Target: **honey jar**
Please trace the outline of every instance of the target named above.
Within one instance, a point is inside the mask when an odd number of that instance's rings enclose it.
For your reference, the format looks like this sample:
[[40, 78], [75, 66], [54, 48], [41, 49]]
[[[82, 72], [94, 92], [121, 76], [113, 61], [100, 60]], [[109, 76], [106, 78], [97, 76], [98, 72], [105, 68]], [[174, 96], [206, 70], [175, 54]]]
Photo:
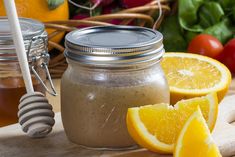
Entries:
[[127, 149], [137, 146], [128, 133], [126, 125], [126, 114], [129, 107], [139, 106], [160, 103], [169, 103], [169, 88], [160, 64], [161, 59], [164, 53], [163, 43], [162, 45], [163, 38], [162, 34], [156, 31], [147, 28], [130, 26], [106, 26], [102, 27], [94, 27], [77, 30], [69, 33], [66, 37], [65, 45], [66, 45], [65, 55], [69, 66], [63, 75], [61, 83], [61, 106], [62, 120], [67, 137], [73, 142], [88, 148], [99, 149]]
[[[18, 120], [17, 116], [19, 101], [22, 95], [26, 93], [26, 91], [24, 83], [16, 53], [8, 20], [6, 17], [0, 17], [0, 127], [9, 124], [16, 123]], [[32, 19], [20, 18], [20, 24], [24, 41], [25, 46], [29, 64], [32, 77], [33, 86], [36, 91], [44, 92], [46, 88], [43, 88], [47, 73], [47, 64], [49, 60], [49, 55], [47, 49], [47, 34], [45, 31], [44, 25], [41, 23]]]

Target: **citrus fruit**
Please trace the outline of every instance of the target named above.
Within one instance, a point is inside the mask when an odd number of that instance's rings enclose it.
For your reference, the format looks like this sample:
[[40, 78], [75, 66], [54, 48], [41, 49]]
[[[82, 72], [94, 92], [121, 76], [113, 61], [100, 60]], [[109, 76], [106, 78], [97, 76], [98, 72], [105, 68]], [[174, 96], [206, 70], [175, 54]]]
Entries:
[[[20, 17], [23, 17], [30, 18], [38, 20], [42, 22], [54, 21], [61, 20], [68, 20], [69, 18], [69, 11], [68, 4], [67, 0], [65, 0], [63, 4], [62, 4], [56, 8], [51, 10], [49, 9], [47, 0], [15, 0], [16, 5], [17, 9], [17, 12]], [[6, 16], [6, 12], [5, 12], [3, 0], [0, 0], [0, 16]], [[62, 33], [55, 37], [51, 40], [58, 43], [63, 38], [64, 34], [65, 33]], [[56, 30], [51, 29], [47, 29], [48, 34]]]
[[166, 53], [163, 58], [161, 63], [162, 67], [167, 79], [170, 89], [171, 104], [175, 104], [178, 100], [185, 99], [199, 96], [203, 96], [209, 93], [213, 92], [217, 92], [219, 103], [223, 98], [227, 91], [231, 81], [231, 74], [227, 67], [221, 63], [211, 58], [204, 56], [195, 54], [185, 53]]
[[174, 107], [164, 103], [130, 108], [128, 109], [126, 121], [127, 121], [127, 127], [130, 134], [135, 141], [141, 146], [155, 152], [164, 153], [172, 153], [174, 148], [174, 144], [179, 133], [184, 124], [191, 114], [196, 110], [199, 105], [210, 129], [212, 130], [215, 124], [217, 118], [218, 108], [218, 102], [217, 98], [216, 93], [212, 93], [205, 96], [184, 100], [179, 101]]
[[182, 129], [179, 134], [176, 144], [175, 143], [174, 157], [222, 157], [220, 153], [218, 148], [213, 140], [205, 121], [199, 108], [189, 117], [189, 118], [184, 125]]

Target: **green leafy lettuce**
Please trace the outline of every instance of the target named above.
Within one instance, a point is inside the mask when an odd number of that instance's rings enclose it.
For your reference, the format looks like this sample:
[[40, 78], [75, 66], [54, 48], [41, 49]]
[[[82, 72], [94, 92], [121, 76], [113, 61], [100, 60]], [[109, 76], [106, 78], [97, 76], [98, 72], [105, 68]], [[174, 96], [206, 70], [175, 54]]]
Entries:
[[180, 51], [178, 50], [186, 51], [187, 45], [191, 40], [195, 36], [201, 33], [210, 34], [214, 36], [223, 43], [225, 43], [234, 36], [235, 32], [235, 0], [179, 0], [178, 10], [178, 14], [173, 17], [167, 17], [163, 23], [161, 27], [160, 31], [162, 31], [165, 39], [164, 44], [166, 51]]
[[180, 24], [179, 26], [178, 20], [176, 15], [174, 16], [170, 16], [166, 17], [166, 18], [163, 22], [160, 28], [160, 30], [162, 33], [164, 37], [164, 42], [163, 40], [164, 46], [164, 48], [168, 51], [183, 51], [185, 50], [187, 46], [187, 42], [185, 40], [181, 31]]

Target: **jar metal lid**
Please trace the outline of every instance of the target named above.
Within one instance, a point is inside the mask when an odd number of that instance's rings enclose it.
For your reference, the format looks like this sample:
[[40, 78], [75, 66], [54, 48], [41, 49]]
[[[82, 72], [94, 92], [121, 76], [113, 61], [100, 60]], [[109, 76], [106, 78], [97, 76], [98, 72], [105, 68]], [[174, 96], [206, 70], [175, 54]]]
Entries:
[[162, 41], [163, 41], [163, 37], [161, 33], [157, 31], [148, 28], [133, 26], [99, 26], [97, 27], [91, 27], [74, 31], [67, 34], [66, 36], [65, 47], [66, 45], [65, 56], [68, 58], [85, 64], [106, 65], [114, 64], [118, 65], [122, 64], [126, 65], [129, 64], [133, 64], [150, 61], [154, 61], [159, 60], [162, 56], [164, 52]]

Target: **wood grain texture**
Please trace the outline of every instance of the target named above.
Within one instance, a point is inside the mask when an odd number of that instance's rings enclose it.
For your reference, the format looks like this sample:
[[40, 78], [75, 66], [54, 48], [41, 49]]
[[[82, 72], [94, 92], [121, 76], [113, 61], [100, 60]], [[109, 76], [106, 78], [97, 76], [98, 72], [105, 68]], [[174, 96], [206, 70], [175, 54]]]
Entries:
[[[148, 151], [144, 149], [140, 149], [128, 151], [102, 151], [88, 150], [78, 146], [78, 145], [72, 143], [67, 139], [63, 129], [61, 120], [60, 113], [56, 113], [56, 123], [54, 127], [53, 131], [47, 138], [35, 139], [31, 139], [24, 134], [18, 124], [8, 126], [0, 129], [0, 156], [3, 157], [43, 157], [93, 157], [170, 157], [172, 156], [161, 155]], [[220, 149], [220, 150], [224, 157], [235, 155], [235, 125], [230, 124], [230, 122], [235, 121], [235, 95], [228, 96], [221, 102], [219, 114], [215, 129], [213, 133], [213, 136]]]

